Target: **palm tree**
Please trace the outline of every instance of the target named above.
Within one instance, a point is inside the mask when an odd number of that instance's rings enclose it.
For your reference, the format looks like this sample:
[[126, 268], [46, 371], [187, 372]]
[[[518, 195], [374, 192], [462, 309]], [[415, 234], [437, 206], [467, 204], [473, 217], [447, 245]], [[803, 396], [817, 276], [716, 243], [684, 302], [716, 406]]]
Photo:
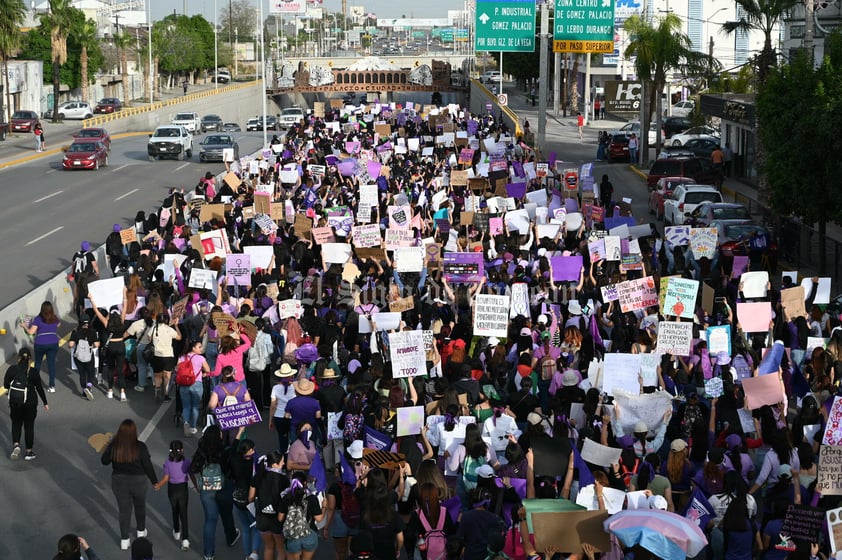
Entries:
[[41, 16], [42, 23], [50, 30], [53, 88], [53, 105], [52, 120], [56, 123], [58, 114], [57, 110], [60, 94], [60, 75], [61, 65], [65, 63], [67, 58], [67, 37], [72, 25], [72, 11], [71, 0], [49, 0], [49, 13]]
[[772, 37], [786, 16], [788, 16], [793, 7], [802, 3], [800, 0], [734, 0], [743, 15], [739, 21], [729, 21], [722, 25], [722, 31], [728, 34], [742, 32], [761, 31], [764, 36], [764, 45], [757, 58], [758, 70], [758, 78], [761, 84], [765, 81], [770, 68], [775, 64], [776, 56], [772, 41]]
[[7, 97], [7, 115], [10, 120], [12, 111], [11, 104], [11, 94], [9, 90], [8, 75], [8, 60], [11, 56], [12, 52], [16, 50], [20, 43], [21, 36], [20, 28], [24, 21], [26, 9], [23, 0], [6, 0], [0, 3], [0, 57], [2, 57], [5, 80], [4, 84]]
[[123, 97], [123, 105], [128, 106], [130, 101], [128, 93], [128, 70], [127, 49], [132, 43], [131, 37], [124, 33], [119, 33], [114, 36], [114, 43], [119, 51], [121, 77]]
[[80, 63], [80, 78], [82, 93], [82, 99], [88, 102], [90, 80], [88, 74], [88, 49], [97, 43], [97, 29], [96, 22], [91, 19], [87, 19], [79, 23], [73, 31], [73, 35], [81, 46]]

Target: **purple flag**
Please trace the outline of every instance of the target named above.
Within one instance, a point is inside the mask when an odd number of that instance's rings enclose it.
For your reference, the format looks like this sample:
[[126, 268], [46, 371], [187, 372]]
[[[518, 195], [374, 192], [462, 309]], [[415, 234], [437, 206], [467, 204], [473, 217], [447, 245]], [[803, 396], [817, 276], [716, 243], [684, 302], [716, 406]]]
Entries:
[[309, 474], [314, 480], [316, 489], [320, 492], [326, 491], [327, 485], [327, 479], [324, 464], [318, 449], [314, 456], [309, 473]]
[[477, 133], [478, 127], [478, 122], [472, 119], [467, 121], [467, 132], [469, 136], [473, 136]]
[[327, 164], [332, 166], [337, 164], [339, 160], [338, 159], [335, 155], [326, 155], [325, 157], [325, 161]]
[[338, 163], [338, 168], [339, 172], [342, 176], [349, 177], [354, 176], [355, 172], [356, 164], [356, 160], [345, 160]]
[[366, 164], [368, 173], [373, 179], [379, 176], [381, 171], [382, 165], [380, 162], [374, 161], [368, 161]]
[[566, 198], [564, 201], [564, 206], [568, 213], [578, 212], [579, 210], [578, 201], [574, 198]]
[[595, 314], [591, 314], [589, 322], [589, 329], [595, 344], [602, 346], [604, 345], [597, 323]]
[[522, 199], [526, 192], [526, 183], [508, 183], [506, 186], [508, 196], [517, 199]]
[[390, 449], [392, 445], [392, 440], [385, 434], [367, 426], [364, 427], [365, 439], [365, 447], [367, 448], [381, 451]]
[[551, 257], [551, 262], [554, 281], [578, 281], [580, 277], [580, 273], [582, 268], [583, 259], [581, 255], [575, 255], [573, 256], [565, 256]]
[[578, 475], [579, 487], [582, 488], [595, 483], [592, 473], [583, 459], [575, 443], [571, 440], [571, 445], [574, 458], [574, 467], [578, 469]]
[[763, 357], [758, 367], [758, 374], [761, 375], [775, 373], [777, 372], [780, 366], [783, 355], [785, 351], [783, 343], [777, 339], [771, 348], [766, 353]]
[[522, 178], [525, 178], [525, 171], [524, 171], [522, 162], [518, 161], [513, 161], [512, 166], [514, 170], [515, 176]]
[[684, 512], [684, 517], [688, 519], [695, 524], [701, 529], [705, 528], [709, 522], [714, 516], [714, 512], [713, 508], [701, 491], [696, 486], [691, 495], [687, 507]]
[[606, 230], [610, 230], [621, 225], [625, 224], [631, 227], [637, 224], [633, 216], [617, 217], [608, 217], [606, 216], [604, 220]]
[[554, 215], [555, 210], [559, 209], [564, 207], [561, 198], [557, 194], [553, 194], [551, 199], [548, 205], [548, 211], [550, 216]]
[[555, 167], [555, 163], [557, 156], [556, 152], [550, 152], [549, 155], [548, 163], [550, 168], [552, 169]]
[[354, 469], [348, 464], [345, 453], [340, 453], [341, 476], [343, 483], [348, 484], [354, 486], [356, 485], [356, 477]]

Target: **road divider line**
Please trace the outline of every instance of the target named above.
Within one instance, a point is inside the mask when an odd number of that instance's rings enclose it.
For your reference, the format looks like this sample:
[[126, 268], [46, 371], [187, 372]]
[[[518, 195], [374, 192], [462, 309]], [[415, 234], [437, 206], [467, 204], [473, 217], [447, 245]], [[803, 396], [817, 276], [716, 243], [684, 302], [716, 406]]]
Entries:
[[112, 171], [110, 172], [115, 173], [127, 167], [128, 167], [129, 164], [125, 164], [121, 166], [112, 170]]
[[136, 188], [114, 199], [116, 201], [114, 202], [119, 201], [124, 198], [131, 195], [139, 190], [140, 189]]
[[180, 166], [175, 169], [172, 173], [174, 173], [190, 165], [190, 162], [185, 162]]
[[63, 229], [64, 226], [60, 226], [56, 228], [26, 243], [26, 247], [33, 244], [59, 231]]
[[46, 172], [48, 173], [45, 174], [51, 174], [56, 172], [58, 170], [52, 169]]
[[63, 190], [60, 190], [53, 193], [40, 198], [33, 201], [33, 203], [38, 203], [63, 193]]
[[158, 424], [170, 407], [170, 403], [162, 403], [156, 411], [149, 423], [143, 430], [138, 437], [139, 441], [145, 442], [148, 437], [156, 430]]

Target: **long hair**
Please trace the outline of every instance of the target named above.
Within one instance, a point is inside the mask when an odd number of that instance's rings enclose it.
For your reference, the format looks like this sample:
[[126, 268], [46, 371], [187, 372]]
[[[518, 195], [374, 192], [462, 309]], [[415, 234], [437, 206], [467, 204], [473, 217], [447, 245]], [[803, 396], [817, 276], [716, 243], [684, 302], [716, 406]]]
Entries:
[[184, 459], [184, 451], [183, 442], [179, 440], [173, 440], [170, 444], [169, 449], [169, 453], [168, 457], [170, 461], [175, 462], [182, 462]]
[[773, 438], [772, 449], [778, 457], [779, 463], [780, 465], [789, 464], [791, 460], [792, 448], [790, 444], [787, 430], [785, 428], [776, 431]]
[[55, 313], [54, 308], [51, 302], [45, 300], [41, 305], [39, 316], [45, 323], [50, 324], [54, 324], [58, 322], [58, 318]]
[[484, 440], [481, 439], [481, 432], [479, 426], [475, 424], [468, 424], [466, 427], [464, 444], [466, 452], [466, 455], [474, 459], [477, 459], [486, 455], [488, 447]]
[[57, 553], [52, 560], [77, 560], [81, 557], [80, 550], [79, 536], [75, 534], [66, 534], [59, 539], [57, 547]]
[[136, 425], [134, 421], [130, 419], [125, 419], [121, 423], [111, 443], [112, 449], [112, 461], [115, 463], [132, 463], [138, 460], [140, 455], [139, 444]]
[[427, 482], [420, 485], [419, 492], [419, 507], [421, 511], [431, 527], [436, 527], [439, 521], [440, 507], [440, 500], [439, 489], [433, 483]]
[[24, 347], [19, 350], [18, 355], [18, 360], [17, 364], [20, 366], [24, 366], [28, 367], [31, 360], [31, 352], [28, 348]]
[[226, 354], [232, 351], [239, 346], [238, 340], [233, 337], [229, 335], [225, 335], [219, 339], [219, 354]]
[[731, 500], [727, 508], [722, 521], [722, 531], [727, 532], [732, 531], [739, 532], [747, 530], [748, 526], [748, 509], [745, 497], [741, 498], [735, 498]]
[[438, 467], [435, 459], [428, 459], [422, 461], [419, 467], [415, 473], [415, 477], [419, 486], [428, 483], [433, 484], [438, 490], [440, 499], [445, 499], [451, 495], [451, 491], [447, 484], [442, 472]]
[[222, 437], [222, 432], [218, 425], [207, 426], [204, 432], [198, 443], [198, 449], [194, 455], [190, 470], [195, 473], [200, 472], [208, 464], [221, 464], [224, 448]]
[[371, 526], [376, 525], [388, 525], [395, 515], [395, 511], [391, 504], [389, 497], [389, 492], [384, 475], [381, 469], [376, 468], [369, 471], [366, 477], [367, 483], [364, 498], [363, 512], [366, 523]]
[[673, 484], [680, 482], [684, 471], [685, 466], [687, 463], [687, 447], [683, 450], [678, 452], [670, 450], [667, 461], [667, 471], [668, 477]]

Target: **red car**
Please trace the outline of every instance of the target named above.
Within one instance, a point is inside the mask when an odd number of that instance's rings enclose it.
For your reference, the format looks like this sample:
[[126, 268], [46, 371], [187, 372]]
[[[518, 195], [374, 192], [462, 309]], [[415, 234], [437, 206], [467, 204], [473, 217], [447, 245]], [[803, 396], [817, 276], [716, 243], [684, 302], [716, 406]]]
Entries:
[[629, 161], [630, 155], [628, 144], [629, 142], [629, 136], [619, 133], [610, 136], [606, 152], [606, 158], [609, 163], [622, 160], [625, 161]]
[[38, 114], [34, 111], [24, 110], [20, 110], [13, 113], [11, 119], [11, 132], [31, 132], [35, 124], [39, 122]]
[[683, 184], [691, 184], [695, 182], [692, 178], [684, 177], [671, 176], [660, 178], [656, 184], [654, 189], [650, 194], [648, 208], [650, 214], [655, 214], [656, 219], [664, 219], [664, 200], [670, 196], [678, 185]]
[[64, 169], [92, 169], [97, 170], [108, 165], [108, 151], [105, 145], [101, 141], [95, 140], [81, 140], [77, 139], [66, 149], [62, 164]]
[[107, 114], [116, 112], [121, 111], [122, 107], [121, 101], [116, 98], [104, 98], [98, 102], [94, 110], [95, 113]]
[[102, 128], [83, 128], [81, 131], [73, 136], [75, 139], [84, 141], [93, 140], [102, 142], [110, 152], [111, 146], [111, 140], [110, 136], [106, 130]]

